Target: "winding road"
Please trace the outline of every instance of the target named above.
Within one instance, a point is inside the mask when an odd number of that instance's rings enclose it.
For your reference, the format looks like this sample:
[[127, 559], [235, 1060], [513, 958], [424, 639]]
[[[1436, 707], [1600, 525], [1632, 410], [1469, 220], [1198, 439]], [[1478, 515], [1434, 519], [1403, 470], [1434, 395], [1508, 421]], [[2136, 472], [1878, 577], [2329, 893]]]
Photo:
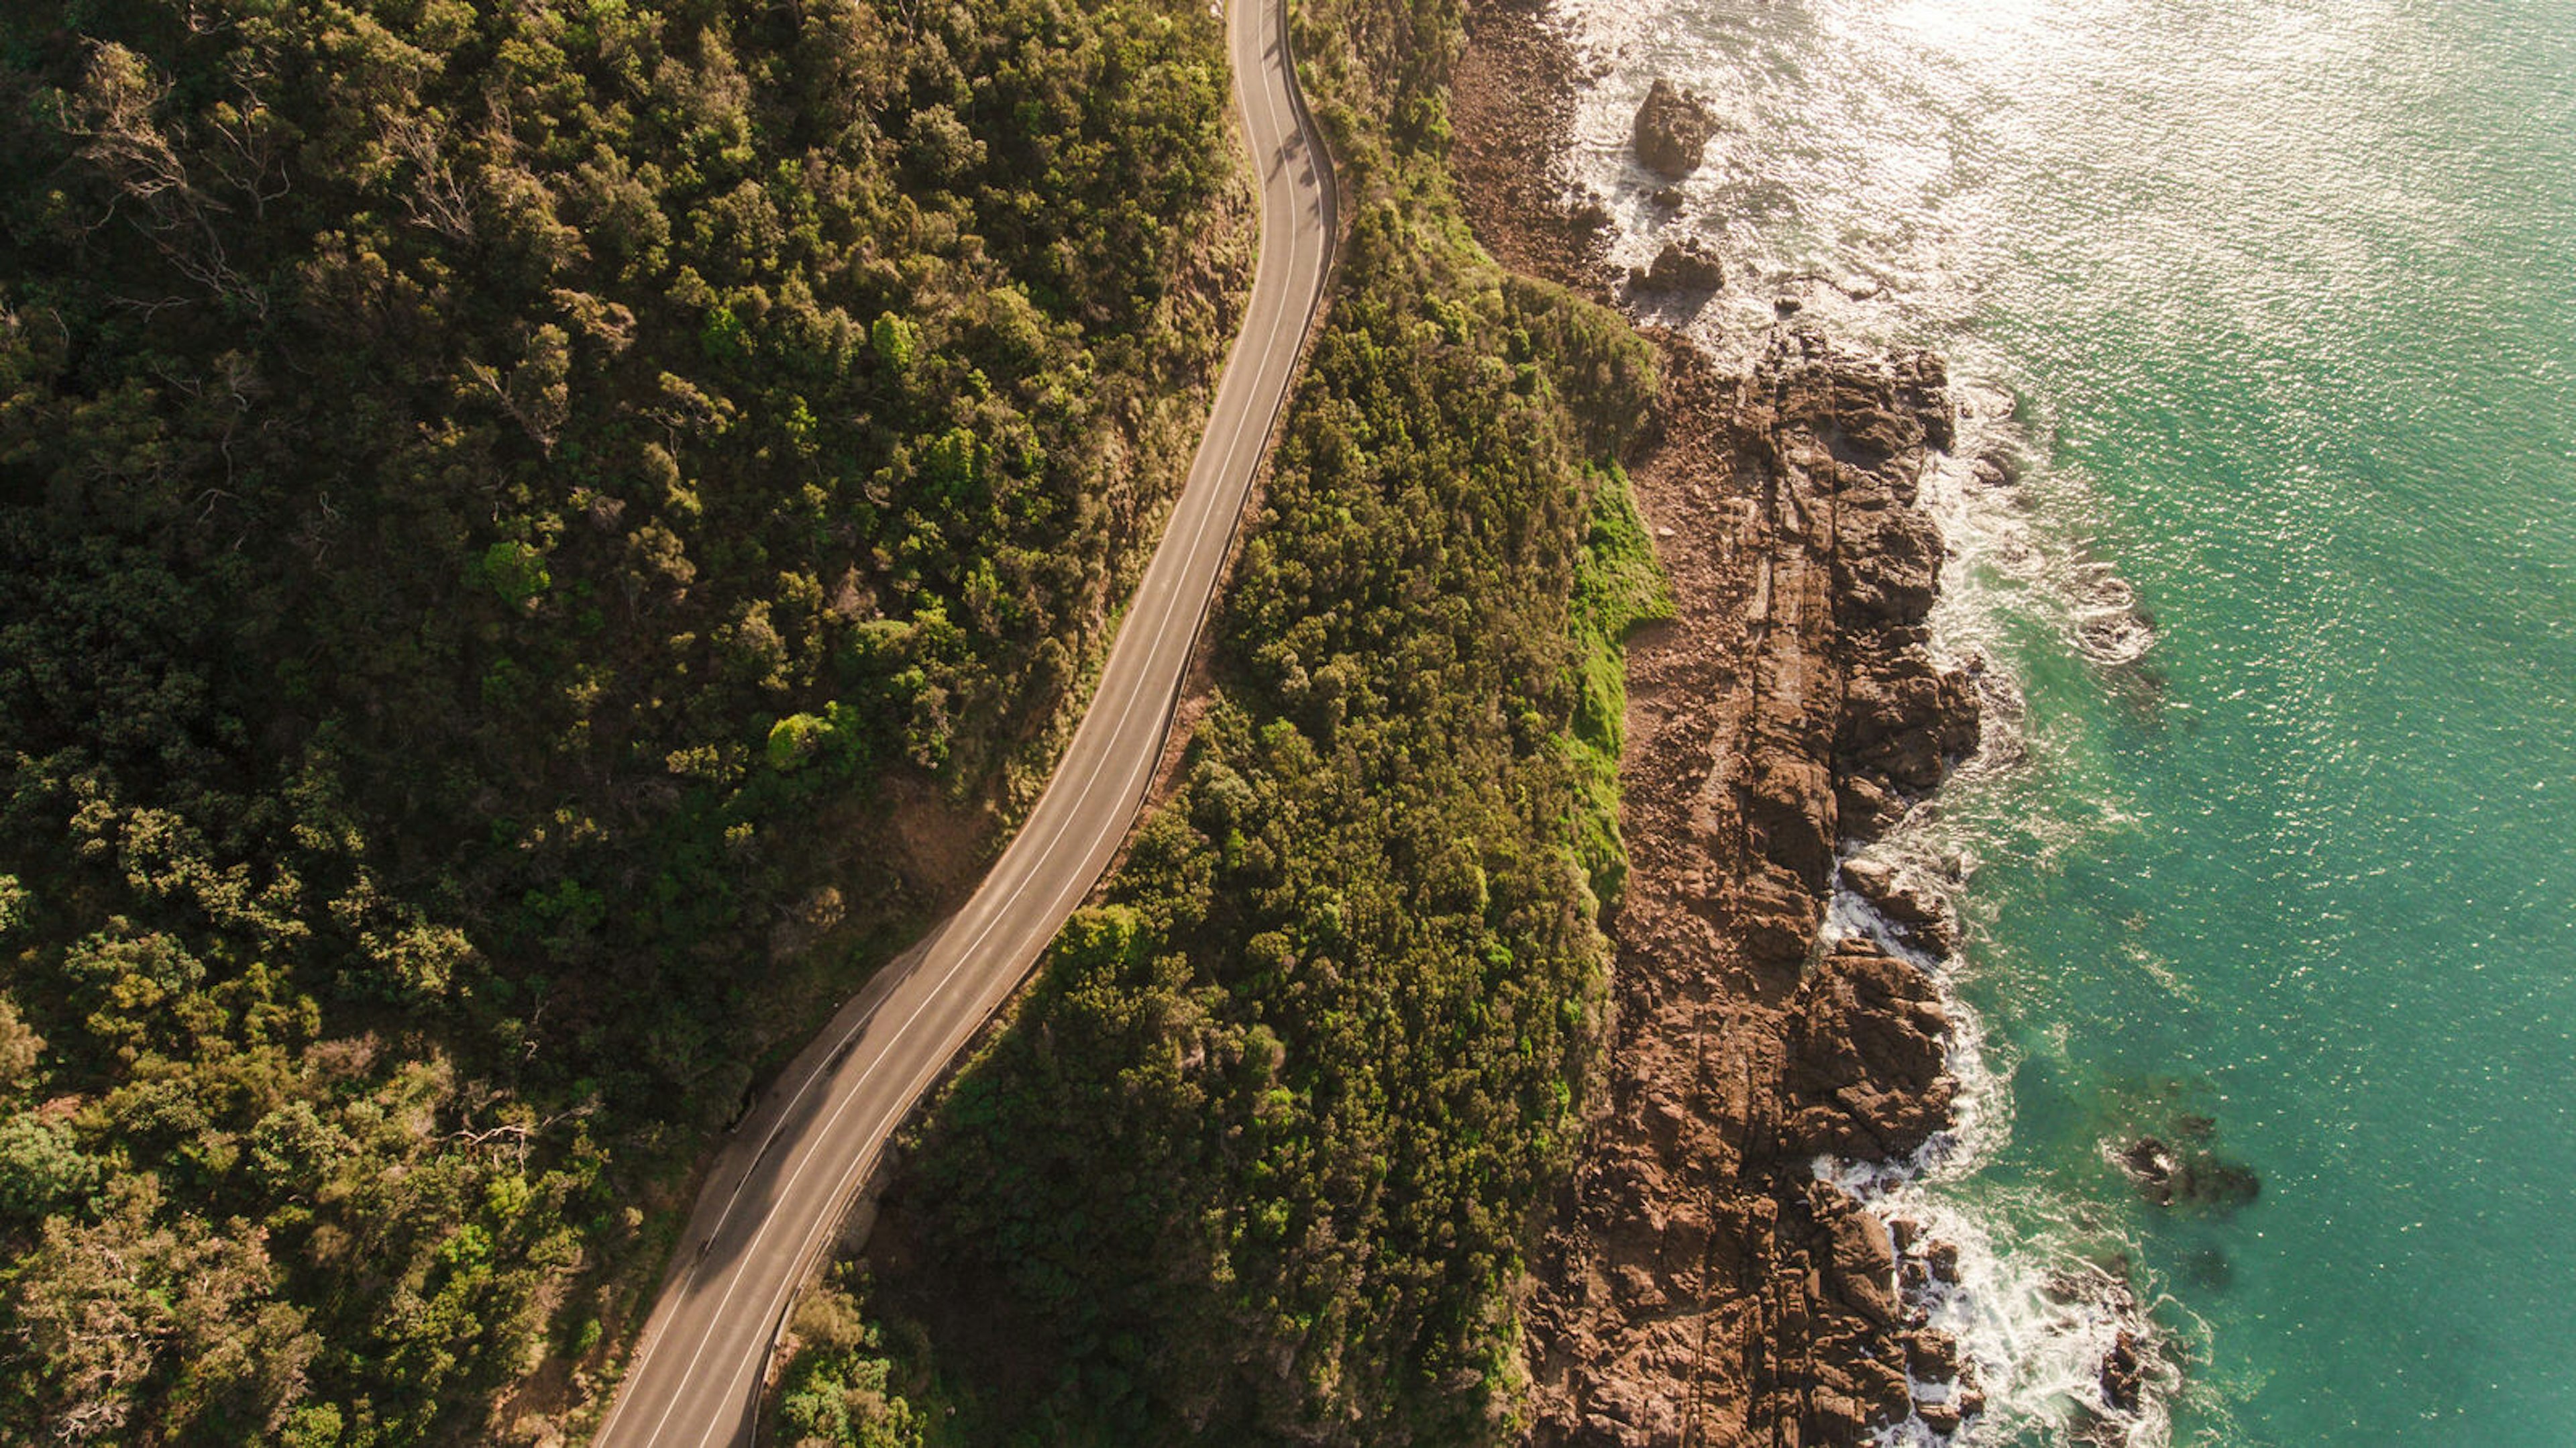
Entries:
[[727, 1448], [752, 1442], [765, 1371], [782, 1322], [893, 1132], [976, 1031], [1024, 979], [1061, 925], [1107, 869], [1141, 806], [1166, 738], [1184, 671], [1212, 602], [1215, 583], [1322, 297], [1334, 247], [1337, 199], [1332, 171], [1293, 79], [1283, 0], [1229, 0], [1227, 24], [1238, 114], [1260, 178], [1260, 248], [1255, 283], [1190, 473], [1110, 651], [1092, 702], [1046, 789], [1009, 847], [967, 903], [912, 951], [880, 971], [784, 1073], [759, 1109], [739, 1125], [711, 1171], [675, 1261], [594, 1444], [602, 1448]]

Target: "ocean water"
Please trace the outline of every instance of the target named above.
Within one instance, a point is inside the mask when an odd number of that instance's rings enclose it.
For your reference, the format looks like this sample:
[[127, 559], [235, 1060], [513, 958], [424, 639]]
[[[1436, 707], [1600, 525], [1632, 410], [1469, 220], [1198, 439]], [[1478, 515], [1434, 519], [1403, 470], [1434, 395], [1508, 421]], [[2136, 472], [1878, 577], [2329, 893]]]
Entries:
[[[1613, 202], [1635, 260], [1682, 231], [1704, 234], [1730, 261], [1730, 285], [1692, 324], [1720, 352], [1759, 346], [1783, 296], [1834, 335], [1945, 350], [1971, 412], [1960, 451], [2000, 453], [2020, 481], [1994, 488], [1954, 460], [1932, 490], [1956, 553], [1937, 630], [1945, 650], [1996, 664], [1995, 745], [1890, 849], [1957, 867], [1972, 944], [1943, 973], [1974, 1017], [1961, 1056], [1977, 1098], [1961, 1140], [1880, 1191], [1966, 1248], [1966, 1289], [1940, 1303], [1981, 1360], [1992, 1403], [1972, 1442], [2288, 1445], [2576, 1445], [2576, 662], [2576, 4], [2568, 0], [2250, 0], [1579, 0], [1567, 19], [1601, 71], [1582, 115], [1577, 174]], [[1676, 215], [1655, 207], [1624, 146], [1632, 109], [1658, 74], [1698, 89], [1725, 123]], [[2143, 1133], [2181, 1142], [2193, 1134], [2260, 1179], [2251, 1203], [2176, 1210], [2146, 1202], [2112, 1158]], [[2169, 1365], [2140, 1413], [2087, 1418], [2101, 1354], [2128, 1314], [2151, 1325]]]

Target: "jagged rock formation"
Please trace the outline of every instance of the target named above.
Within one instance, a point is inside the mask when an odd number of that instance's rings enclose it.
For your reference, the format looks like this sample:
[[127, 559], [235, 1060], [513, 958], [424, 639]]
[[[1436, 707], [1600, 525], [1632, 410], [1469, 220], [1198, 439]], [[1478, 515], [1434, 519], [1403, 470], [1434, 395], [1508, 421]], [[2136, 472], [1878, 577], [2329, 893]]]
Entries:
[[[1943, 372], [1936, 358], [1859, 358], [1789, 333], [1748, 376], [1727, 379], [1682, 345], [1667, 349], [1666, 441], [1635, 475], [1681, 603], [1676, 622], [1631, 644], [1626, 828], [1634, 866], [1618, 929], [1618, 1010], [1604, 1103], [1583, 1167], [1541, 1255], [1528, 1315], [1538, 1443], [1853, 1445], [1914, 1409], [1908, 1381], [1958, 1382], [1956, 1348], [1909, 1317], [1898, 1285], [1956, 1269], [1937, 1243], [1905, 1244], [1812, 1169], [1819, 1155], [1877, 1159], [1907, 1155], [1949, 1122], [1954, 1088], [1941, 1067], [1946, 1019], [1930, 978], [1866, 939], [1819, 945], [1840, 847], [1884, 830], [1978, 740], [1973, 688], [1926, 651], [1942, 545], [1914, 490], [1928, 454], [1951, 439]], [[1965, 1383], [1926, 1412], [1951, 1423], [1977, 1405]], [[1946, 909], [1917, 898], [1918, 930], [1946, 928]]]
[[1632, 290], [1697, 296], [1713, 292], [1723, 287], [1725, 274], [1722, 260], [1694, 237], [1665, 243], [1649, 267], [1632, 269], [1630, 279]]
[[1841, 883], [1871, 906], [1888, 924], [1900, 941], [1938, 960], [1957, 951], [1961, 939], [1957, 922], [1946, 898], [1928, 884], [1888, 863], [1852, 859], [1843, 863]]
[[1632, 140], [1638, 160], [1649, 170], [1668, 179], [1680, 179], [1700, 166], [1706, 143], [1716, 132], [1716, 123], [1701, 104], [1660, 77], [1653, 82], [1634, 119]]
[[2216, 1123], [2207, 1117], [2187, 1115], [2176, 1121], [2170, 1141], [2155, 1135], [2143, 1135], [2115, 1155], [2115, 1160], [2146, 1200], [2159, 1207], [2227, 1214], [2253, 1201], [2260, 1193], [2260, 1179], [2251, 1168], [2217, 1152], [2211, 1145]]

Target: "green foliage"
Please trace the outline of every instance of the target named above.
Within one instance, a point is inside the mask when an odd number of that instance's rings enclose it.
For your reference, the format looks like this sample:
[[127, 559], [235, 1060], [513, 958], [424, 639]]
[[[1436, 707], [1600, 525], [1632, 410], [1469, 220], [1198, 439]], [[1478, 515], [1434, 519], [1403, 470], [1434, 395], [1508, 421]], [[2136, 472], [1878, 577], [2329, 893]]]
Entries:
[[483, 579], [505, 603], [524, 606], [533, 604], [551, 587], [551, 578], [542, 553], [526, 544], [513, 540], [502, 540], [492, 544], [481, 556], [480, 567]]
[[[1288, 420], [1260, 515], [1216, 624], [1223, 691], [1202, 720], [1179, 794], [1148, 821], [1102, 905], [1070, 922], [1012, 1028], [959, 1080], [919, 1144], [934, 1280], [897, 1284], [902, 1311], [927, 1324], [944, 1368], [988, 1389], [965, 1403], [981, 1441], [1082, 1443], [1465, 1443], [1508, 1439], [1519, 1393], [1512, 1291], [1531, 1214], [1566, 1168], [1580, 1127], [1574, 1104], [1598, 1043], [1606, 956], [1594, 886], [1616, 855], [1617, 641], [1633, 621], [1669, 606], [1614, 458], [1654, 385], [1645, 348], [1613, 315], [1496, 270], [1423, 211], [1390, 203], [1356, 218], [1334, 306]], [[990, 1284], [989, 1297], [953, 1302], [959, 1282]], [[1014, 1324], [1001, 1348], [978, 1323]]]
[[50, 1119], [33, 1112], [22, 1112], [0, 1123], [0, 1211], [38, 1219], [57, 1209], [78, 1204], [96, 1188], [100, 1177], [100, 1163], [82, 1153], [70, 1124], [58, 1117]]
[[918, 1366], [919, 1344], [893, 1347], [864, 1313], [864, 1284], [842, 1269], [800, 1303], [791, 1329], [800, 1346], [779, 1393], [775, 1438], [800, 1448], [948, 1448], [957, 1441], [931, 1403], [934, 1390]]
[[799, 713], [781, 719], [771, 730], [767, 740], [766, 755], [772, 768], [784, 771], [795, 768], [816, 751], [832, 732], [823, 720], [813, 715]]
[[911, 369], [918, 340], [918, 330], [910, 323], [890, 313], [881, 313], [871, 326], [871, 346], [880, 362], [891, 371], [901, 373]]
[[1344, 170], [1347, 190], [1364, 195], [1385, 184], [1399, 184], [1437, 205], [1446, 194], [1445, 155], [1449, 137], [1446, 99], [1447, 79], [1466, 45], [1462, 0], [1303, 0], [1292, 8], [1294, 47], [1313, 110]]
[[614, 0], [577, 4], [88, 0], [0, 20], [0, 1068], [0, 1421], [75, 1442], [487, 1442], [568, 1391], [539, 1362], [632, 1329], [655, 1238], [626, 1205], [658, 1199], [742, 1094], [782, 990], [816, 986], [780, 955], [778, 923], [837, 884], [856, 936], [907, 914], [870, 800], [884, 769], [932, 770], [957, 794], [984, 789], [1061, 708], [1154, 505], [1186, 459], [1180, 424], [1226, 339], [1197, 321], [1238, 278], [1211, 251], [1209, 218], [1232, 200], [1220, 25], [1201, 5]]
[[0, 994], [0, 1102], [32, 1090], [37, 1084], [36, 1067], [45, 1047], [44, 1039], [23, 1022], [13, 1002]]

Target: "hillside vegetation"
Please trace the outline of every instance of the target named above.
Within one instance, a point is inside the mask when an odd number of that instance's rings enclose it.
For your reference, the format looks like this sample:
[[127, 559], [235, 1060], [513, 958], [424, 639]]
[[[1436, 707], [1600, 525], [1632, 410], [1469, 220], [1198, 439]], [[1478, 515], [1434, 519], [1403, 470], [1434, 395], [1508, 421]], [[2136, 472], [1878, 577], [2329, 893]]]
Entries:
[[0, 21], [0, 1441], [357, 1445], [524, 1440], [586, 1398], [580, 1373], [631, 1331], [687, 1167], [737, 1105], [790, 1002], [837, 989], [923, 907], [880, 825], [886, 781], [974, 806], [1030, 779], [1187, 454], [1245, 277], [1219, 22], [1182, 2], [751, 0], [80, 0]]
[[1534, 1212], [1569, 1167], [1601, 1027], [1607, 949], [1598, 916], [1623, 879], [1614, 777], [1624, 701], [1617, 640], [1669, 602], [1616, 463], [1655, 386], [1648, 351], [1616, 315], [1496, 268], [1463, 234], [1441, 168], [1441, 58], [1456, 51], [1455, 12], [1364, 1], [1310, 6], [1299, 29], [1357, 201], [1339, 283], [1214, 632], [1215, 691], [1173, 798], [1151, 815], [1100, 902], [1073, 918], [1027, 998], [918, 1134], [869, 1257], [808, 1303], [780, 1415], [791, 1443], [1474, 1443], [1509, 1439], [1520, 1410], [1514, 1294]]

